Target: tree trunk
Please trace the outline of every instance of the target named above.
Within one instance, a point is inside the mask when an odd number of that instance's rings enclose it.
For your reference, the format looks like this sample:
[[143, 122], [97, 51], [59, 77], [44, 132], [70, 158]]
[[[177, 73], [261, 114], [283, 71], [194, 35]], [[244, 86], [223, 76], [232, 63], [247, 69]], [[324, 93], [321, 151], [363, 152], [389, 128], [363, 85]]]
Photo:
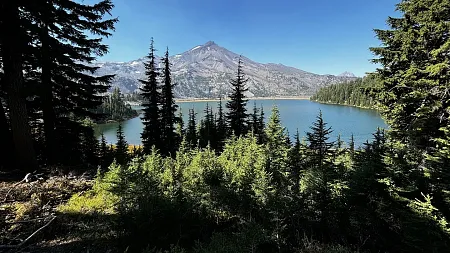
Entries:
[[12, 139], [11, 134], [6, 116], [6, 111], [3, 106], [1, 99], [0, 100], [0, 140], [2, 140], [3, 146], [6, 147], [3, 154], [4, 156], [5, 157], [0, 160], [0, 169], [2, 165], [3, 166], [7, 168], [12, 168], [12, 158], [11, 160], [12, 154], [11, 150], [12, 144]]
[[54, 165], [56, 161], [55, 152], [56, 154], [56, 140], [54, 132], [55, 132], [55, 114], [53, 106], [53, 89], [51, 77], [51, 64], [48, 40], [48, 29], [46, 24], [43, 24], [41, 30], [42, 52], [41, 50], [42, 60], [41, 92], [42, 109], [43, 115], [44, 124], [45, 146], [46, 147], [45, 152], [47, 160], [47, 165]]
[[1, 36], [1, 40], [3, 56], [4, 78], [4, 85], [7, 96], [7, 103], [9, 107], [10, 117], [10, 122], [16, 158], [16, 164], [22, 171], [31, 172], [38, 168], [37, 162], [29, 125], [27, 112], [26, 101], [24, 93], [24, 85], [22, 55], [23, 49], [26, 45], [23, 38], [22, 30], [20, 26], [19, 13], [18, 7], [16, 1], [2, 1], [1, 5], [3, 13], [1, 13], [0, 18], [3, 17], [1, 21], [2, 26], [1, 33], [5, 36]]

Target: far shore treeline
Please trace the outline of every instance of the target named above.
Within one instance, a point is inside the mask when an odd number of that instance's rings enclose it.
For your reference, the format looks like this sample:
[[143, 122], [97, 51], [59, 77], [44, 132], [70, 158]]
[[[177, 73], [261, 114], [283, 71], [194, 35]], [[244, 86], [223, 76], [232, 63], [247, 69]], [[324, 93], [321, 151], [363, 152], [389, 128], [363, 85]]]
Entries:
[[[7, 174], [26, 179], [11, 184], [0, 204], [0, 248], [13, 251], [58, 252], [167, 252], [171, 253], [262, 252], [450, 252], [450, 244], [450, 41], [449, 0], [402, 0], [397, 4], [398, 18], [388, 18], [387, 30], [374, 30], [382, 46], [371, 48], [379, 69], [366, 78], [321, 89], [313, 98], [317, 101], [377, 108], [389, 125], [389, 130], [378, 129], [361, 148], [356, 148], [353, 140], [329, 139], [333, 130], [320, 111], [303, 140], [297, 131], [292, 141], [281, 121], [278, 108], [273, 106], [266, 123], [264, 110], [255, 106], [249, 111], [244, 57], [239, 57], [236, 72], [227, 84], [232, 88], [227, 101], [219, 101], [217, 114], [208, 105], [201, 120], [192, 109], [185, 123], [175, 101], [168, 47], [160, 64], [156, 67], [155, 42], [151, 37], [139, 99], [130, 94], [130, 100], [142, 101], [143, 115], [142, 146], [130, 148], [124, 137], [122, 124], [117, 129], [117, 143], [108, 146], [103, 135], [99, 142], [94, 135], [93, 122], [123, 119], [135, 115], [118, 90], [104, 97], [114, 75], [96, 76], [91, 63], [109, 51], [103, 39], [111, 36], [119, 19], [110, 16], [114, 6], [111, 0], [100, 0], [94, 4], [72, 0], [44, 1], [3, 1], [0, 5], [0, 138], [4, 147], [0, 161], [1, 176]], [[26, 237], [16, 232], [21, 229], [31, 229]], [[49, 186], [46, 190], [31, 193], [44, 185]], [[68, 191], [67, 186], [84, 185]], [[37, 182], [27, 181], [34, 174]]]

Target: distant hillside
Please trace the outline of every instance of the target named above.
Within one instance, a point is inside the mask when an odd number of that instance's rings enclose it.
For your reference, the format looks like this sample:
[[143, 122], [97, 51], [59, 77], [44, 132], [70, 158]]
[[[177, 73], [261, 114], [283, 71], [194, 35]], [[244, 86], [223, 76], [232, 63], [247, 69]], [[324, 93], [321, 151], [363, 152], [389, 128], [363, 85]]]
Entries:
[[360, 107], [371, 108], [374, 106], [374, 102], [372, 98], [367, 95], [364, 91], [365, 88], [373, 86], [376, 82], [375, 78], [369, 76], [364, 78], [359, 78], [353, 81], [342, 83], [335, 84], [319, 89], [311, 98], [311, 100], [324, 103], [329, 103], [347, 105], [355, 106]]
[[[207, 98], [225, 96], [230, 92], [229, 80], [233, 77], [237, 68], [237, 60], [239, 55], [228, 50], [210, 41], [203, 45], [197, 46], [183, 53], [170, 57], [174, 79], [178, 84], [175, 88], [175, 95], [179, 98]], [[255, 62], [243, 56], [244, 71], [249, 79], [248, 86], [250, 91], [247, 95], [251, 97], [311, 95], [320, 88], [331, 84], [349, 81], [357, 79], [353, 74], [346, 72], [339, 76], [327, 75], [319, 75], [279, 64], [264, 64]], [[144, 57], [130, 62], [99, 62], [94, 65], [101, 67], [96, 73], [100, 75], [109, 74], [117, 74], [112, 87], [117, 87], [126, 93], [136, 91], [140, 86], [138, 79], [144, 78]]]

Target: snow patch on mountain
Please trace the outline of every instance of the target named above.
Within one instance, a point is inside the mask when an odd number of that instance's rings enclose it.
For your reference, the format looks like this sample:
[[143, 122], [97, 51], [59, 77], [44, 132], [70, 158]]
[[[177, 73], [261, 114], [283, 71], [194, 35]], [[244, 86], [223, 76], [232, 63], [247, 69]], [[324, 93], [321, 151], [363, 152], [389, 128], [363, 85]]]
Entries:
[[[171, 56], [169, 60], [172, 64], [173, 79], [176, 84], [174, 90], [175, 96], [181, 98], [214, 98], [227, 96], [231, 90], [229, 80], [235, 76], [239, 55], [224, 48], [209, 40], [205, 45], [197, 46], [181, 54]], [[347, 74], [343, 76], [319, 75], [291, 67], [272, 63], [264, 64], [255, 62], [245, 57], [242, 57], [244, 73], [248, 79], [247, 85], [249, 89], [247, 95], [250, 97], [311, 95], [319, 88], [335, 83], [343, 82], [356, 79], [354, 75]], [[99, 62], [94, 65], [100, 68], [95, 72], [99, 75], [112, 74], [116, 75], [112, 83], [112, 87], [118, 87], [124, 92], [132, 92], [137, 90], [142, 86], [138, 79], [145, 79], [145, 70], [144, 63], [149, 59], [141, 58], [127, 63], [111, 62]], [[156, 65], [162, 67], [159, 56]]]

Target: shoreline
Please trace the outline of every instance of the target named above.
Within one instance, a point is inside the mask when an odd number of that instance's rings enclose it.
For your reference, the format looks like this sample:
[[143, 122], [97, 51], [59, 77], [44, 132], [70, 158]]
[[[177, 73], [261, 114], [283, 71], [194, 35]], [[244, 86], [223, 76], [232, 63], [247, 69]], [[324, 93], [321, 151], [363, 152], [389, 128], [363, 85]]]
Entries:
[[[250, 100], [309, 100], [311, 96], [290, 96], [276, 97], [270, 96], [272, 97], [248, 97], [245, 99]], [[218, 102], [221, 100], [218, 98], [176, 98], [175, 101], [180, 103], [187, 102]], [[227, 98], [222, 98], [222, 101], [228, 101], [231, 99]]]
[[338, 103], [326, 102], [315, 100], [310, 100], [310, 101], [322, 104], [333, 105], [337, 105], [344, 106], [353, 107], [361, 109], [374, 110], [378, 112], [379, 110], [375, 108], [369, 107], [360, 106], [348, 104], [342, 104]]
[[[250, 100], [310, 100], [310, 96], [282, 96], [280, 97], [271, 96], [267, 97], [248, 97], [245, 99]], [[219, 102], [220, 98], [176, 98], [173, 100], [177, 103], [198, 102]], [[142, 105], [138, 102], [125, 102], [128, 104], [132, 106], [139, 106]], [[231, 99], [227, 98], [222, 98], [221, 100], [224, 101], [228, 101]]]

